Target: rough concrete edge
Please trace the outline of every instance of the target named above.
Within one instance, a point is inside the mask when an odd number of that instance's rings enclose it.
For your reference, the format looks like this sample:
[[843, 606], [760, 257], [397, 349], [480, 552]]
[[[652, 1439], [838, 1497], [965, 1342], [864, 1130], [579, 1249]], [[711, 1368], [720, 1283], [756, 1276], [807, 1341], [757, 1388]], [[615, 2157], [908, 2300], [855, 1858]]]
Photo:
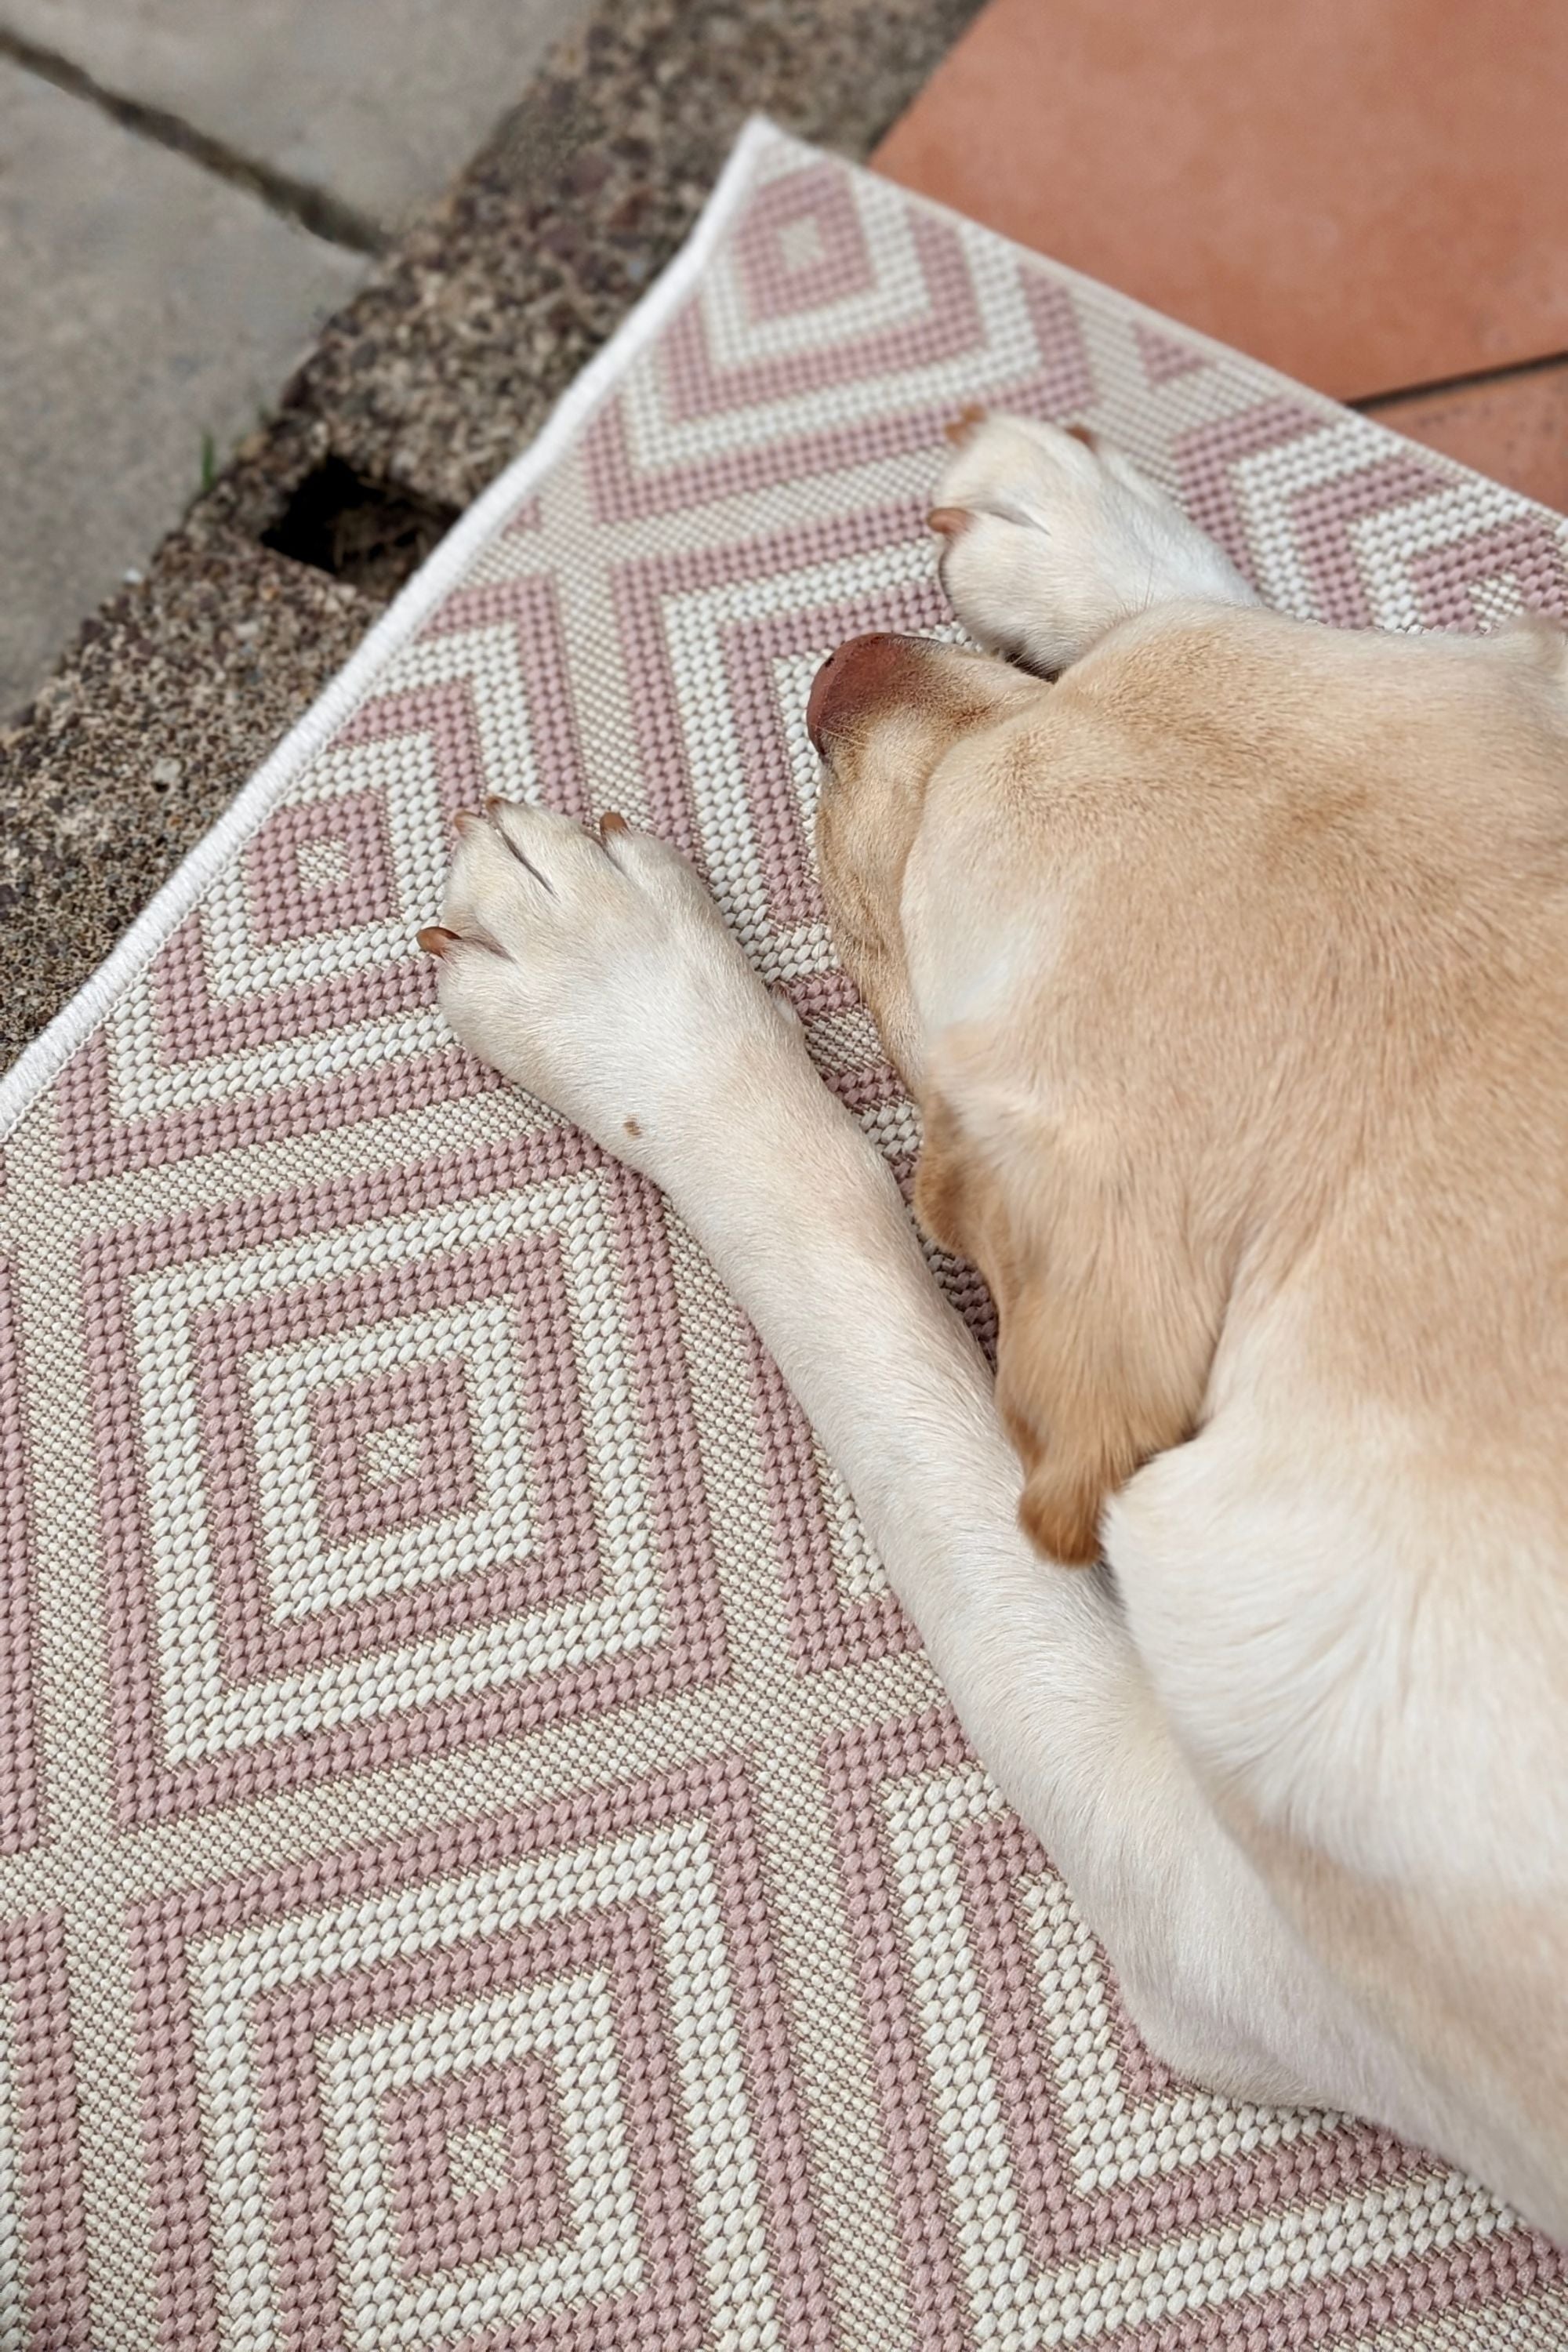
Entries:
[[[306, 469], [300, 455], [313, 426], [325, 425], [332, 452], [372, 484], [462, 511], [510, 458], [515, 446], [476, 450], [460, 432], [461, 457], [443, 469], [413, 427], [444, 404], [433, 381], [412, 402], [395, 378], [402, 363], [428, 364], [415, 321], [435, 310], [478, 256], [493, 259], [498, 222], [530, 255], [518, 310], [549, 324], [545, 349], [530, 352], [526, 379], [507, 384], [521, 411], [486, 404], [527, 433], [684, 241], [743, 121], [760, 110], [789, 134], [862, 163], [984, 0], [596, 0], [542, 58], [528, 86], [443, 196], [404, 233], [328, 326], [282, 389], [277, 413], [237, 447], [214, 487], [194, 502], [184, 526], [196, 536], [216, 523], [258, 539], [274, 525]], [[802, 64], [811, 19], [847, 36], [859, 14], [875, 16], [886, 43], [867, 43], [862, 80], [806, 76]], [[458, 308], [465, 362], [487, 362], [487, 339], [470, 340], [472, 297]], [[639, 117], [632, 102], [634, 65], [653, 89], [652, 120]], [[605, 190], [641, 200], [630, 222], [605, 211]], [[555, 236], [570, 225], [583, 232], [567, 259]], [[904, 18], [921, 20], [914, 56]]]
[[258, 827], [280, 793], [346, 719], [384, 665], [409, 638], [506, 515], [561, 454], [629, 363], [695, 285], [743, 194], [759, 155], [771, 144], [801, 144], [763, 116], [747, 121], [715, 187], [685, 244], [557, 403], [538, 436], [483, 492], [366, 635], [351, 658], [159, 891], [95, 971], [0, 1080], [0, 1142], [77, 1049], [89, 1036], [236, 852]]

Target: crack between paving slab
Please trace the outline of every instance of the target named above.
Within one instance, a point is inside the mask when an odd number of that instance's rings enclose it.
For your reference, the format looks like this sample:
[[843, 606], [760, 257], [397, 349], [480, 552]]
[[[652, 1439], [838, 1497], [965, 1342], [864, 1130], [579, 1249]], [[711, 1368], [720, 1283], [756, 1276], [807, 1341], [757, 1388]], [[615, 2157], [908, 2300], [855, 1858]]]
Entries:
[[110, 90], [66, 57], [0, 26], [0, 58], [91, 105], [132, 133], [181, 155], [262, 201], [268, 208], [321, 239], [359, 253], [380, 257], [395, 243], [392, 232], [325, 190], [235, 151], [167, 110]]
[[1531, 358], [1423, 382], [1348, 400], [1344, 404], [1360, 413], [1373, 414], [1382, 407], [1424, 396], [1456, 393], [1489, 384], [1508, 382], [1562, 368], [1568, 360], [1568, 352], [1557, 351]]

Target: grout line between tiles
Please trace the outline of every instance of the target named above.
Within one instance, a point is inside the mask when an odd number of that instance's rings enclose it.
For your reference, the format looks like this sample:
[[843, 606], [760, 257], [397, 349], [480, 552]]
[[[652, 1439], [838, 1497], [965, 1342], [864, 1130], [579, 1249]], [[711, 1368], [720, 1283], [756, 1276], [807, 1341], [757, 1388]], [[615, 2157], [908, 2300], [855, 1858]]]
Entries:
[[111, 90], [67, 57], [0, 25], [0, 58], [93, 107], [132, 134], [174, 152], [260, 200], [270, 209], [321, 239], [362, 254], [380, 257], [395, 241], [390, 230], [319, 185], [299, 179], [231, 148], [165, 110]]
[[1544, 373], [1568, 363], [1568, 351], [1560, 350], [1521, 361], [1447, 376], [1358, 397], [1346, 398], [1343, 404], [1362, 414], [1374, 415], [1381, 409], [1415, 398], [1468, 390]]

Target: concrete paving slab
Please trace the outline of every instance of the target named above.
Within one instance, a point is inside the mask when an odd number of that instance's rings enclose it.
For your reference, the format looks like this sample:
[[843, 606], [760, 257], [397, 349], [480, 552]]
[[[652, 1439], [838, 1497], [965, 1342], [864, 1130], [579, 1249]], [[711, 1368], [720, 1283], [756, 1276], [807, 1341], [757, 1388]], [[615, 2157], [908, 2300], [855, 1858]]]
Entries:
[[550, 45], [582, 10], [581, 0], [0, 0], [0, 26], [67, 58], [109, 89], [163, 110], [288, 177], [324, 190], [387, 229], [404, 226], [446, 184], [524, 87]]
[[203, 486], [205, 446], [209, 471], [255, 424], [325, 319], [366, 277], [368, 262], [305, 234], [250, 196], [165, 150], [136, 140], [96, 110], [0, 61], [0, 392], [5, 490], [0, 505], [0, 718], [23, 702], [82, 620], [148, 553]]

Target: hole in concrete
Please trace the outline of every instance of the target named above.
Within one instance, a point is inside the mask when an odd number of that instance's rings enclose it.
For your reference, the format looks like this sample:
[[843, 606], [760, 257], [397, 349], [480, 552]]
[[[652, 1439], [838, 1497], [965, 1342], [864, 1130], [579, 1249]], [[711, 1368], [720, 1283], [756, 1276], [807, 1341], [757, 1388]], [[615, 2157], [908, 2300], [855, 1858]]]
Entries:
[[289, 557], [336, 576], [370, 595], [384, 599], [394, 593], [428, 555], [456, 519], [457, 511], [362, 478], [345, 462], [332, 456], [299, 483], [279, 522], [262, 534], [264, 544]]

